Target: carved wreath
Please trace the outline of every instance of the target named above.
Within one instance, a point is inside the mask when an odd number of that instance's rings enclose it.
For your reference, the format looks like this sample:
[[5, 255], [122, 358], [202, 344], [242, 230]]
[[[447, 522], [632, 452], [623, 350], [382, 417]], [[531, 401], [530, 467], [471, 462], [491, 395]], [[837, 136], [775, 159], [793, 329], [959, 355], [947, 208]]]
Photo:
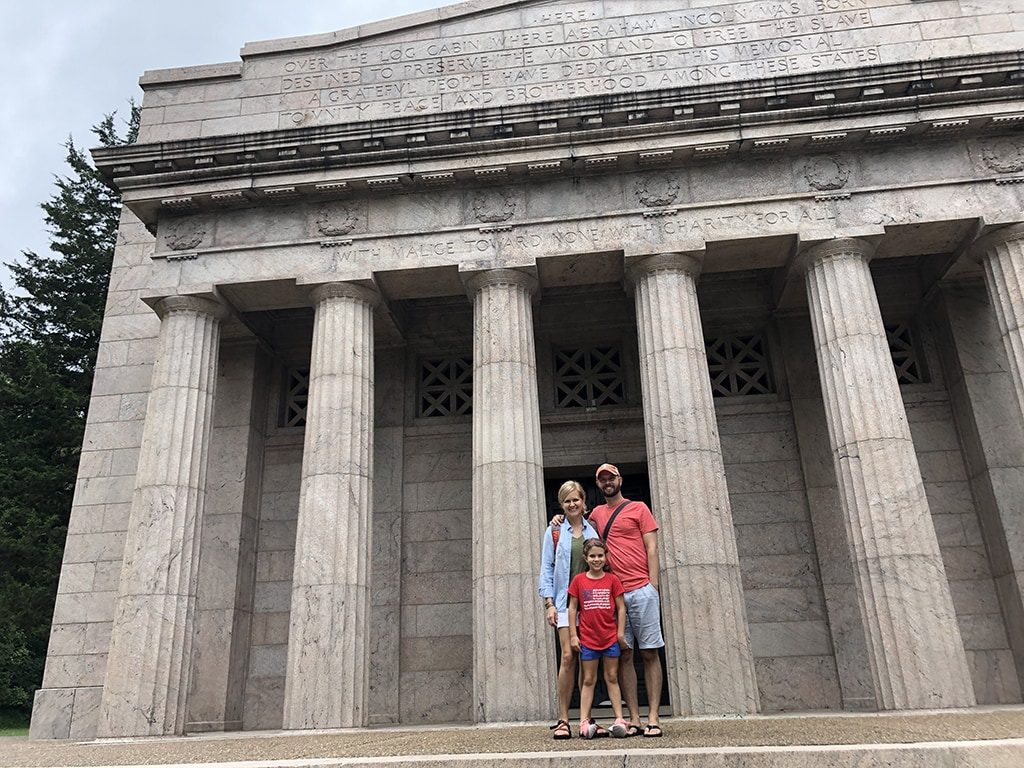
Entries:
[[838, 158], [833, 156], [821, 156], [810, 159], [805, 166], [804, 175], [809, 185], [814, 189], [820, 191], [829, 191], [841, 189], [848, 183], [851, 173], [849, 166]]
[[482, 192], [476, 195], [472, 204], [474, 215], [478, 221], [485, 223], [498, 223], [507, 221], [515, 215], [518, 205], [518, 198], [514, 193], [506, 191], [499, 191], [495, 192]]
[[355, 227], [358, 221], [357, 215], [349, 206], [342, 204], [328, 204], [320, 208], [317, 220], [318, 231], [323, 235], [330, 237], [342, 236], [351, 232]]
[[187, 250], [196, 248], [202, 243], [206, 233], [206, 227], [202, 222], [194, 218], [183, 218], [168, 224], [164, 239], [168, 248], [177, 251]]
[[1024, 171], [1024, 140], [1013, 138], [1003, 138], [987, 142], [982, 148], [982, 159], [986, 166], [998, 173], [1015, 173]]
[[638, 179], [635, 185], [635, 191], [638, 199], [646, 207], [663, 207], [668, 206], [675, 202], [680, 192], [680, 185], [675, 178], [665, 175], [655, 175]]

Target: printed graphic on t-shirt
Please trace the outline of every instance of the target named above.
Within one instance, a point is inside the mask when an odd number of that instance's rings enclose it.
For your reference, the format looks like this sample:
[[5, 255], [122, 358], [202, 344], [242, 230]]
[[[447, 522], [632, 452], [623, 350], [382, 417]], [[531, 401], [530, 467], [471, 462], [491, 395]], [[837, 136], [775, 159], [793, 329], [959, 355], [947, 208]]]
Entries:
[[608, 610], [612, 608], [613, 604], [611, 590], [606, 587], [591, 589], [585, 587], [582, 591], [582, 606], [584, 611], [601, 610]]

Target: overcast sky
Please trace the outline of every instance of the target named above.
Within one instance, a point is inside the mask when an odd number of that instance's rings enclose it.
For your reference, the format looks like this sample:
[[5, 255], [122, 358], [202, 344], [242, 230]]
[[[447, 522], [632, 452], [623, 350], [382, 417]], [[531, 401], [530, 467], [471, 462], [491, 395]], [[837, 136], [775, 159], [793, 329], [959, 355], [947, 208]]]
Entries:
[[[7, 96], [0, 104], [0, 264], [21, 260], [22, 250], [46, 251], [48, 238], [39, 204], [52, 195], [54, 175], [65, 174], [63, 143], [69, 135], [83, 148], [96, 144], [89, 129], [111, 110], [126, 115], [130, 98], [142, 102], [138, 79], [145, 70], [238, 60], [241, 47], [246, 42], [332, 31], [448, 4], [441, 0], [161, 0], [0, 0], [0, 46], [7, 62]], [[0, 265], [0, 283], [11, 288], [9, 271]]]

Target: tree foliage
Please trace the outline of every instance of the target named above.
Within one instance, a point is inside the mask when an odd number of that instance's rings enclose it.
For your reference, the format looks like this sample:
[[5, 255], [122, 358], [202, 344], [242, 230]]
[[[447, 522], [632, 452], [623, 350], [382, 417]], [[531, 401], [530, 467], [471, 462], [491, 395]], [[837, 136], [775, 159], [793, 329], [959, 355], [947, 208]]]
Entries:
[[[24, 252], [22, 262], [8, 264], [17, 290], [7, 293], [0, 288], [0, 630], [0, 710], [28, 712], [33, 691], [40, 684], [76, 476], [120, 211], [120, 196], [104, 183], [87, 154], [69, 138], [65, 144], [68, 175], [56, 177], [53, 197], [41, 204], [50, 236], [50, 253]], [[104, 147], [133, 142], [138, 128], [138, 111], [134, 103], [122, 137], [111, 114], [92, 129]]]

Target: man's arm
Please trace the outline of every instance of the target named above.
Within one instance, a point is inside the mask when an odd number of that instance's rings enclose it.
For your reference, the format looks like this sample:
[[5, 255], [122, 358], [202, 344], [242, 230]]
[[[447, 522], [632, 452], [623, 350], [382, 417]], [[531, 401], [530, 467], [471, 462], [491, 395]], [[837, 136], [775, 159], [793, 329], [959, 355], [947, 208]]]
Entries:
[[654, 530], [643, 535], [643, 540], [647, 553], [649, 579], [651, 583], [656, 589], [660, 591], [659, 580], [659, 560], [657, 543], [658, 541], [658, 532]]

